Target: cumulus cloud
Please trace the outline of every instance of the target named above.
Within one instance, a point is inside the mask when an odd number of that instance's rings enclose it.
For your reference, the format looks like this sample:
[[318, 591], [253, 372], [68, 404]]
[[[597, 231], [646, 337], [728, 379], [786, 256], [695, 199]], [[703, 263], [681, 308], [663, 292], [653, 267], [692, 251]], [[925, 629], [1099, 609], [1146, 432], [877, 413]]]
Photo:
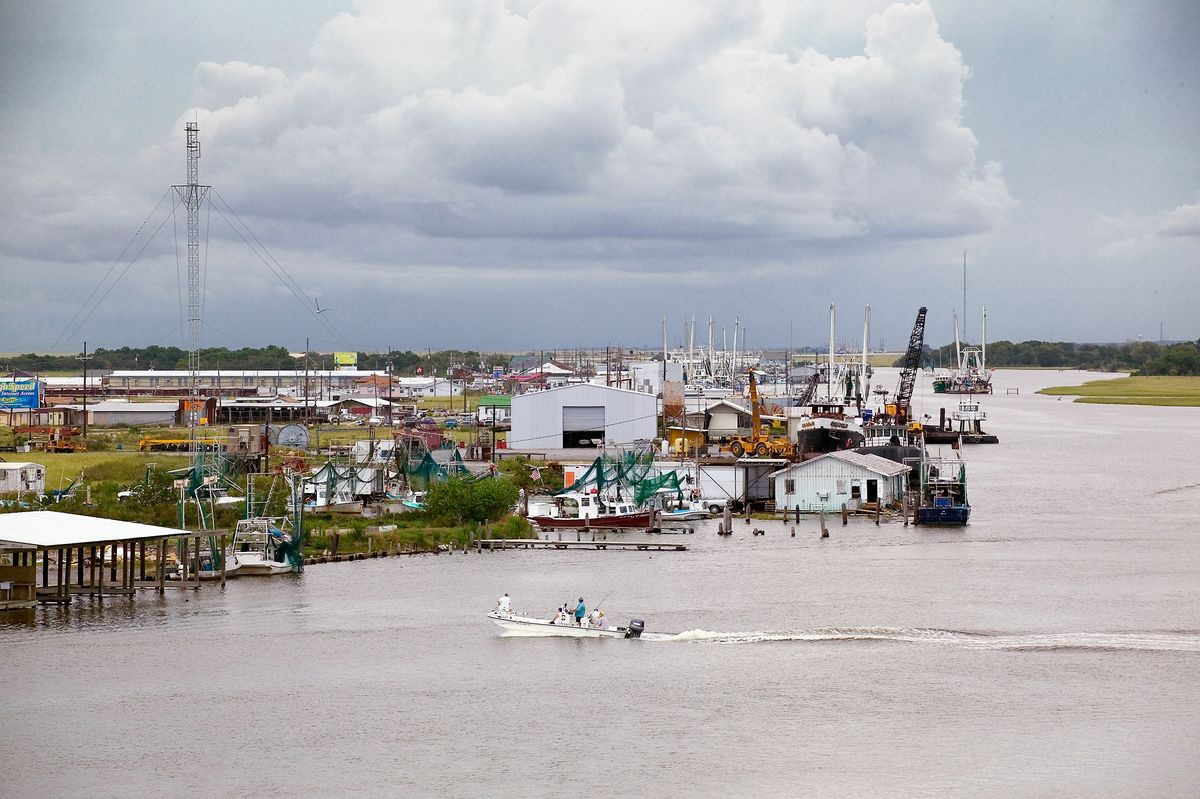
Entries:
[[286, 75], [278, 69], [235, 61], [222, 64], [203, 62], [193, 71], [197, 86], [192, 103], [198, 107], [221, 107], [235, 105], [244, 100], [283, 90], [287, 83]]
[[[970, 72], [959, 49], [943, 38], [931, 4], [872, 0], [714, 0], [708, 3], [571, 0], [363, 0], [319, 28], [298, 68], [240, 60], [198, 63], [165, 140], [136, 152], [117, 140], [103, 153], [61, 148], [51, 156], [5, 148], [0, 163], [9, 190], [0, 204], [8, 224], [0, 232], [0, 269], [16, 263], [61, 287], [47, 296], [71, 296], [63, 323], [111, 265], [164, 190], [184, 179], [184, 123], [198, 120], [202, 145], [200, 179], [231, 204], [311, 296], [330, 297], [335, 287], [361, 290], [381, 307], [399, 294], [461, 297], [464, 287], [493, 296], [522, 293], [529, 285], [609, 288], [618, 283], [652, 306], [661, 287], [688, 285], [704, 302], [745, 286], [851, 268], [866, 272], [872, 252], [901, 250], [996, 230], [1014, 205], [1001, 164], [978, 159], [978, 141], [962, 117]], [[229, 327], [249, 298], [269, 296], [272, 277], [227, 226], [219, 201], [202, 219], [209, 309]], [[170, 329], [177, 312], [180, 208], [129, 272], [146, 283], [114, 293], [128, 308], [154, 285], [156, 315], [136, 315], [147, 330]], [[125, 329], [122, 313], [103, 305], [92, 320], [108, 331]], [[594, 325], [609, 324], [606, 310], [571, 308], [560, 321], [569, 326], [590, 313]], [[281, 316], [269, 328], [297, 335], [303, 324]]]
[[1096, 223], [1102, 243], [1098, 251], [1101, 256], [1109, 258], [1120, 258], [1138, 254], [1152, 253], [1186, 241], [1200, 239], [1200, 202], [1180, 206], [1168, 211], [1147, 215], [1099, 216]]
[[572, 241], [600, 239], [739, 241], [751, 251], [766, 242], [852, 242], [956, 236], [992, 229], [1014, 204], [997, 163], [976, 163], [976, 138], [962, 120], [963, 88], [970, 74], [959, 51], [941, 37], [931, 5], [895, 3], [860, 21], [862, 53], [836, 56], [817, 51], [802, 34], [824, 4], [732, 1], [698, 5], [688, 2], [412, 2], [397, 4], [365, 0], [323, 26], [312, 47], [310, 67], [290, 78], [278, 70], [241, 63], [203, 64], [197, 70], [196, 105], [183, 118], [198, 116], [214, 182], [247, 199], [257, 217], [297, 216], [334, 227], [363, 219], [425, 237], [486, 237]]
[[1200, 237], [1200, 202], [1181, 206], [1171, 211], [1164, 216], [1158, 226], [1158, 233], [1165, 236]]

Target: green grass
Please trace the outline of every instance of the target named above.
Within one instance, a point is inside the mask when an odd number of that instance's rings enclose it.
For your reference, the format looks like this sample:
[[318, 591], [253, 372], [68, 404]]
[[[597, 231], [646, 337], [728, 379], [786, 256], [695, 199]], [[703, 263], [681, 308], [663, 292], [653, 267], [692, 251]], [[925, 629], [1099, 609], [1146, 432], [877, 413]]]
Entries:
[[10, 462], [28, 461], [41, 464], [46, 468], [46, 490], [62, 488], [78, 477], [81, 471], [89, 482], [110, 481], [126, 484], [142, 481], [148, 464], [154, 463], [159, 469], [173, 469], [189, 465], [187, 454], [165, 453], [144, 453], [125, 451], [109, 451], [93, 452], [89, 451], [75, 453], [49, 453], [41, 452], [19, 453], [3, 453], [4, 459]]
[[1050, 395], [1075, 396], [1075, 402], [1101, 404], [1150, 405], [1155, 406], [1200, 407], [1200, 377], [1154, 376], [1135, 376], [1107, 380], [1089, 381], [1080, 386], [1067, 386], [1042, 389], [1038, 393]]

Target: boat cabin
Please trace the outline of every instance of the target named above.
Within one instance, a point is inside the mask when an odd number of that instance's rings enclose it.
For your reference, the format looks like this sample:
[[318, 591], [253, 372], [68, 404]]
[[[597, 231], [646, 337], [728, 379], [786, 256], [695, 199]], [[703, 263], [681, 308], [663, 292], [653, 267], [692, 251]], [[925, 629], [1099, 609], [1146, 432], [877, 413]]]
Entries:
[[580, 493], [568, 493], [555, 497], [554, 517], [566, 519], [587, 519], [634, 514], [639, 511], [631, 501], [610, 499], [606, 501], [600, 494]]

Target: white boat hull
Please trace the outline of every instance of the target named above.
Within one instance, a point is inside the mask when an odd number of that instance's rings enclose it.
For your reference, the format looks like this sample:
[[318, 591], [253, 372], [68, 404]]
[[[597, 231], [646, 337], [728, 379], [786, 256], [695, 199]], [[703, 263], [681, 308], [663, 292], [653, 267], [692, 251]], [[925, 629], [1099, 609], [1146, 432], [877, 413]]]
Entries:
[[272, 576], [291, 573], [292, 567], [286, 562], [282, 563], [257, 557], [255, 553], [238, 553], [236, 570], [238, 576]]
[[594, 627], [579, 627], [572, 623], [566, 624], [553, 623], [547, 620], [510, 614], [501, 614], [494, 611], [486, 615], [504, 630], [504, 634], [510, 636], [552, 637], [607, 638], [628, 638], [628, 628], [616, 627], [605, 629]]

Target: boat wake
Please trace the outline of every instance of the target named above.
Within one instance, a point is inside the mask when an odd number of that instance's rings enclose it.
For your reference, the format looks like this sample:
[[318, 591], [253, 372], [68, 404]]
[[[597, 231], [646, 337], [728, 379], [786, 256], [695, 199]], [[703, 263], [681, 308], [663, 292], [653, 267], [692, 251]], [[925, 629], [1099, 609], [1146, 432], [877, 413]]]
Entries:
[[1104, 632], [1017, 634], [996, 634], [922, 628], [858, 627], [837, 627], [788, 631], [723, 632], [694, 629], [675, 634], [646, 632], [642, 636], [642, 640], [719, 644], [767, 643], [776, 642], [827, 642], [876, 641], [938, 645], [978, 650], [1039, 651], [1067, 650], [1200, 652], [1200, 632]]

